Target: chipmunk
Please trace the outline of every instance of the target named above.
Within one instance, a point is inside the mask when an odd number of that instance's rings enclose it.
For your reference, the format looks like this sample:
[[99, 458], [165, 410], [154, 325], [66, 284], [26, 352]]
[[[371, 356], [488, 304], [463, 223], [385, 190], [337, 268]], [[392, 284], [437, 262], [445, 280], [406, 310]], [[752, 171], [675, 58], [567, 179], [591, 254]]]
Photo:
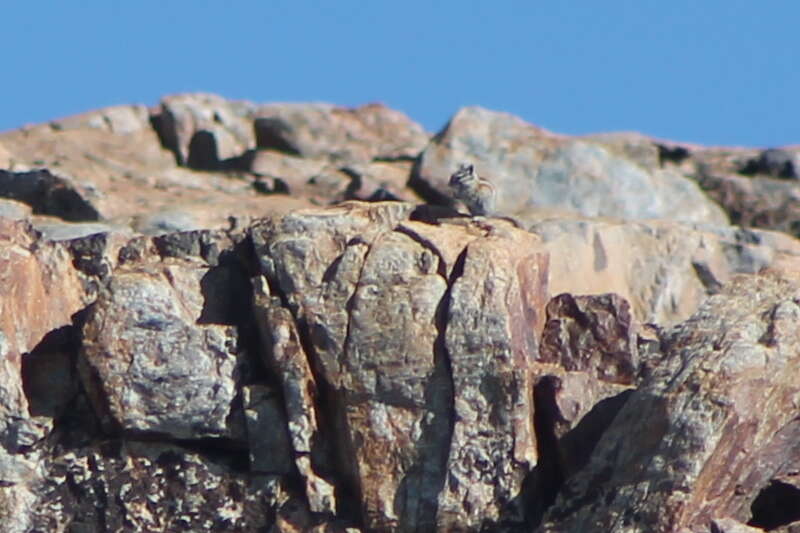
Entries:
[[490, 215], [494, 212], [495, 206], [496, 189], [489, 181], [479, 176], [475, 170], [473, 164], [462, 163], [456, 172], [452, 174], [449, 181], [449, 185], [454, 199], [459, 200], [464, 204], [472, 216], [486, 216]]

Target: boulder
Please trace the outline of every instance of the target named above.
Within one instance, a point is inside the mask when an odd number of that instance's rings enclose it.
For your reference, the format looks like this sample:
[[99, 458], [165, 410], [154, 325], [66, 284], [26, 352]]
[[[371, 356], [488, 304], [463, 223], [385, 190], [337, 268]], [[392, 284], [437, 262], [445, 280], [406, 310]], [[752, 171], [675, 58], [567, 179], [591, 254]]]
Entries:
[[442, 131], [438, 133], [420, 156], [411, 183], [430, 200], [446, 201], [448, 179], [462, 161], [474, 163], [479, 174], [489, 179], [497, 187], [497, 212], [504, 215], [513, 215], [544, 207], [558, 208], [588, 216], [608, 216], [629, 219], [647, 219], [667, 217], [682, 221], [724, 224], [728, 220], [721, 209], [705, 197], [694, 182], [670, 168], [653, 168], [649, 161], [644, 165], [640, 156], [620, 151], [618, 145], [589, 138], [582, 139], [556, 135], [524, 122], [515, 116], [476, 107], [460, 109]]
[[255, 146], [255, 141], [251, 117], [256, 105], [246, 102], [229, 101], [214, 94], [190, 93], [167, 96], [163, 98], [157, 110], [152, 113], [151, 119], [163, 146], [174, 153], [177, 164], [200, 170], [216, 170], [224, 160], [236, 158]]
[[800, 168], [798, 168], [798, 159], [796, 155], [786, 149], [776, 148], [773, 148], [762, 151], [757, 158], [750, 159], [741, 170], [742, 174], [750, 175], [757, 174], [764, 174], [779, 178], [792, 179], [796, 179], [800, 177]]
[[241, 369], [246, 354], [239, 339], [235, 314], [229, 312], [236, 294], [232, 266], [216, 264], [217, 255], [228, 239], [220, 234], [218, 243], [213, 234], [196, 233], [130, 243], [119, 253], [126, 261], [117, 267], [89, 312], [83, 330], [81, 376], [98, 414], [108, 431], [137, 435], [155, 435], [180, 439], [220, 438], [244, 441], [243, 427], [234, 405], [240, 387]]
[[[631, 394], [598, 443], [587, 465], [568, 479], [539, 531], [576, 531], [580, 530], [672, 532], [687, 527], [694, 530], [716, 517], [730, 517], [754, 526], [772, 529], [796, 519], [783, 514], [783, 521], [776, 521], [775, 508], [763, 513], [756, 502], [798, 463], [798, 447], [788, 444], [797, 430], [795, 402], [798, 394], [797, 377], [800, 367], [796, 322], [800, 313], [797, 301], [800, 291], [797, 274], [770, 274], [736, 277], [721, 293], [711, 297], [690, 319], [663, 333], [661, 340], [662, 360], [652, 374]], [[790, 507], [783, 506], [784, 511], [800, 508], [800, 491], [789, 492]]]
[[399, 112], [378, 104], [370, 104], [351, 109], [325, 104], [271, 104], [260, 107], [256, 113], [255, 126], [256, 143], [259, 149], [271, 149], [306, 158], [323, 158], [340, 163], [367, 163], [374, 160], [410, 159], [416, 157], [428, 141], [428, 136], [421, 127]]
[[783, 231], [795, 235], [800, 235], [800, 215], [795, 207], [798, 197], [798, 185], [794, 179], [800, 164], [800, 147], [794, 146], [762, 150], [746, 148], [706, 147], [675, 143], [669, 143], [669, 147], [661, 143], [662, 153], [671, 152], [684, 154], [679, 158], [662, 158], [663, 165], [681, 172], [696, 181], [711, 199], [725, 210], [733, 224]]
[[56, 175], [45, 169], [26, 172], [16, 172], [0, 170], [0, 196], [29, 205], [33, 213], [54, 216], [67, 221], [77, 222], [84, 221], [96, 221], [99, 217], [97, 210], [74, 185], [71, 181]]
[[[32, 206], [35, 213], [42, 213], [71, 221], [99, 221], [114, 226], [127, 225], [136, 231], [152, 234], [201, 229], [221, 229], [230, 227], [229, 218], [251, 219], [311, 205], [303, 196], [286, 197], [279, 189], [266, 196], [260, 189], [259, 177], [226, 162], [214, 171], [178, 167], [174, 154], [164, 147], [147, 114], [142, 115], [142, 108], [136, 106], [104, 109], [42, 125], [33, 126], [0, 134], [0, 142], [13, 156], [6, 178], [6, 198], [15, 198]], [[219, 105], [238, 118], [237, 102], [218, 101]], [[254, 142], [235, 149], [237, 157], [253, 146]], [[245, 120], [247, 134], [253, 139], [252, 120]], [[187, 95], [187, 106], [196, 100]]]
[[730, 215], [732, 223], [747, 227], [765, 228], [784, 232], [800, 237], [800, 209], [797, 205], [800, 201], [800, 187], [798, 183], [760, 175], [749, 177], [733, 174], [717, 174], [707, 171], [698, 175], [697, 180], [711, 198], [723, 206]]

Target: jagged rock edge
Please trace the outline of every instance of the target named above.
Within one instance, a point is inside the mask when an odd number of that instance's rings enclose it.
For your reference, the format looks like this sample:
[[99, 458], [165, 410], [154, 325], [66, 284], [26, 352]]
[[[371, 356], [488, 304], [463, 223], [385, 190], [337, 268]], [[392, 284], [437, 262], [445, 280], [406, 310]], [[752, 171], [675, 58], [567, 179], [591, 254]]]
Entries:
[[[257, 272], [265, 278], [271, 295], [281, 301], [281, 306], [288, 311], [294, 322], [300, 344], [306, 357], [308, 365], [316, 383], [317, 393], [314, 399], [314, 411], [320, 434], [324, 435], [333, 433], [335, 427], [343, 422], [335, 415], [339, 412], [334, 401], [324, 401], [323, 397], [335, 397], [331, 385], [318, 370], [314, 359], [318, 359], [306, 321], [298, 316], [300, 309], [295, 305], [291, 305], [287, 296], [281, 288], [274, 268], [264, 268], [257, 258], [256, 263]], [[344, 471], [336, 468], [332, 484], [335, 488], [336, 498], [337, 518], [354, 521], [359, 527], [364, 523], [360, 503], [362, 499], [356, 476], [345, 466]], [[246, 231], [252, 253], [259, 258], [258, 250], [252, 236], [252, 224]], [[330, 454], [336, 457], [346, 457], [338, 448], [331, 447]], [[349, 336], [350, 317], [348, 312], [347, 334], [344, 347]], [[304, 491], [300, 491], [301, 498], [308, 504], [307, 497]], [[268, 245], [263, 251], [272, 261]], [[273, 232], [277, 229], [273, 223], [269, 230]], [[332, 416], [323, 416], [322, 413], [330, 413]], [[284, 403], [282, 407], [285, 413], [286, 407]], [[284, 400], [282, 389], [280, 396]], [[341, 497], [344, 491], [347, 497]], [[293, 453], [298, 453], [293, 446]], [[309, 455], [314, 456], [313, 450]], [[344, 437], [349, 439], [345, 433]]]

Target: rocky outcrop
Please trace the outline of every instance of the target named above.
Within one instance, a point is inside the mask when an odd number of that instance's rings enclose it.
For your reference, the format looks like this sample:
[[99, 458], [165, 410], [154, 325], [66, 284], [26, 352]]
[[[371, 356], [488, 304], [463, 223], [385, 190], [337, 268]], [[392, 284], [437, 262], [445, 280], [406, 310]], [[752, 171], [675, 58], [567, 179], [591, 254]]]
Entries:
[[[587, 466], [567, 481], [555, 505], [548, 513], [541, 531], [676, 531], [685, 526], [693, 530], [718, 517], [732, 517], [758, 527], [772, 529], [796, 518], [800, 492], [779, 480], [795, 475], [799, 458], [794, 442], [798, 388], [797, 301], [798, 289], [797, 278], [772, 275], [736, 278], [723, 292], [710, 298], [691, 319], [664, 333], [661, 338], [661, 362], [650, 377], [632, 393], [598, 443]], [[788, 495], [780, 511], [774, 508], [763, 514], [759, 502], [770, 490]]]
[[778, 230], [794, 235], [799, 235], [800, 216], [796, 208], [798, 194], [797, 171], [800, 166], [800, 149], [796, 146], [761, 150], [741, 148], [707, 147], [669, 143], [660, 144], [662, 166], [676, 169], [697, 182], [709, 197], [725, 209], [733, 224], [745, 226]]
[[[348, 110], [330, 105], [233, 103], [212, 95], [166, 96], [158, 107], [119, 106], [0, 135], [0, 301], [0, 522], [2, 531], [670, 531], [689, 532], [794, 531], [800, 527], [797, 331], [800, 295], [800, 242], [780, 230], [791, 230], [795, 148], [760, 150], [708, 148], [658, 141], [634, 134], [605, 134], [576, 138], [554, 135], [504, 114], [465, 108], [433, 140], [402, 114], [376, 104]], [[451, 163], [470, 158], [499, 185], [502, 212], [490, 217], [461, 216], [442, 195]], [[736, 184], [736, 195], [717, 194], [714, 181]], [[755, 227], [729, 226], [726, 217]]]
[[[245, 441], [243, 421], [232, 415], [234, 398], [239, 394], [243, 352], [231, 307], [246, 294], [225, 294], [236, 288], [230, 266], [216, 265], [213, 255], [208, 260], [162, 256], [152, 250], [140, 250], [135, 241], [120, 251], [125, 259], [102, 289], [87, 316], [82, 334], [83, 383], [102, 422], [110, 428], [141, 437], [151, 434], [174, 439], [226, 438]], [[214, 242], [213, 237], [204, 235], [200, 243], [207, 248], [229, 245]], [[166, 247], [173, 243], [162, 240], [152, 244]]]
[[689, 226], [671, 221], [659, 221], [628, 223], [610, 220], [551, 218], [532, 223], [530, 230], [541, 237], [551, 258], [549, 281], [551, 293], [598, 294], [608, 292], [617, 293], [630, 302], [634, 316], [640, 321], [656, 323], [666, 326], [686, 319], [709, 294], [715, 293], [737, 273], [756, 273], [786, 256], [793, 257], [800, 253], [797, 241], [781, 233], [728, 227]]
[[255, 105], [245, 102], [230, 102], [216, 95], [210, 94], [185, 94], [167, 96], [162, 100], [158, 109], [150, 118], [163, 146], [173, 152], [177, 164], [200, 170], [217, 170], [226, 161], [237, 157], [255, 146], [255, 138], [251, 124], [252, 117]]
[[506, 214], [524, 214], [528, 209], [545, 207], [580, 213], [586, 216], [608, 216], [632, 219], [670, 218], [692, 222], [724, 223], [727, 219], [719, 207], [705, 197], [695, 183], [670, 168], [661, 168], [657, 162], [655, 145], [649, 143], [653, 157], [643, 158], [642, 153], [620, 150], [619, 143], [589, 138], [581, 139], [556, 135], [526, 123], [511, 115], [473, 107], [460, 110], [422, 153], [412, 179], [433, 199], [447, 196], [447, 179], [462, 161], [474, 162], [480, 174], [488, 177], [498, 186], [497, 211]]
[[408, 119], [405, 115], [379, 104], [372, 104], [353, 109], [346, 109], [326, 104], [272, 104], [260, 107], [257, 111], [254, 125], [257, 145], [260, 149], [271, 149], [313, 159], [325, 158], [342, 162], [362, 163], [379, 160], [411, 159], [416, 157], [428, 141], [428, 137], [420, 126]]
[[[535, 441], [530, 423], [533, 411], [528, 363], [536, 349], [536, 331], [541, 329], [540, 309], [546, 294], [546, 255], [536, 252], [537, 239], [505, 223], [484, 227], [469, 225], [433, 225], [408, 219], [412, 205], [376, 204], [371, 210], [347, 205], [330, 212], [299, 212], [274, 225], [256, 226], [252, 234], [257, 253], [277, 291], [307, 331], [307, 353], [331, 402], [325, 412], [340, 440], [341, 475], [360, 493], [362, 520], [368, 530], [470, 527], [496, 523], [519, 489], [528, 469], [535, 459]], [[284, 389], [301, 390], [311, 379], [305, 371], [284, 384]], [[280, 331], [270, 331], [270, 338], [280, 338]]]

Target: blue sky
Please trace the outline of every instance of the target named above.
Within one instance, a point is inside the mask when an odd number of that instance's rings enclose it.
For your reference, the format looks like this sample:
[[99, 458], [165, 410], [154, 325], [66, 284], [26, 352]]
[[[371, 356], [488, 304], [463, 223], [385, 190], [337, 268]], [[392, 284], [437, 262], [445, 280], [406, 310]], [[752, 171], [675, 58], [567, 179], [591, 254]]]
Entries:
[[662, 138], [706, 144], [772, 146], [800, 143], [800, 3], [795, 0], [627, 0], [600, 0], [458, 2], [378, 1], [295, 2], [280, 0], [224, 2], [170, 0], [129, 2], [88, 0], [81, 2], [7, 2], [3, 8], [4, 27], [0, 37], [3, 78], [0, 91], [0, 131], [114, 104], [133, 103], [155, 104], [163, 94], [205, 90], [231, 98], [259, 101], [326, 101], [349, 106], [378, 100], [405, 112], [431, 131], [438, 131], [459, 107], [472, 104], [510, 112], [549, 130], [570, 134], [631, 130]]

